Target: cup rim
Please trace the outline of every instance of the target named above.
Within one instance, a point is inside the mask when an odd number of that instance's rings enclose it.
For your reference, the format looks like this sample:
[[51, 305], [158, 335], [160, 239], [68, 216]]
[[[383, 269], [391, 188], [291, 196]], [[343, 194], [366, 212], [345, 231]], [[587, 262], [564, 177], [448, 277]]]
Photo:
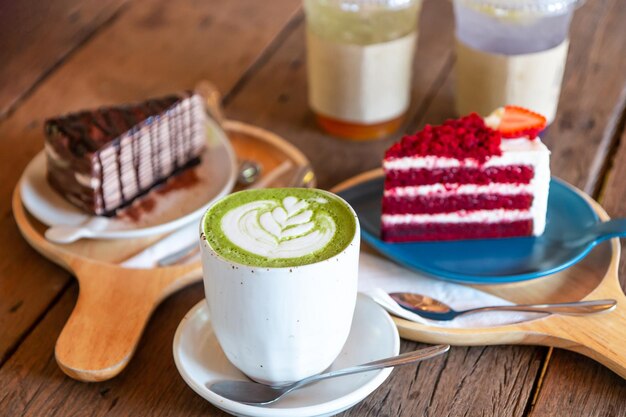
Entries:
[[[353, 237], [350, 241], [347, 246], [333, 256], [314, 262], [299, 265], [285, 266], [271, 266], [249, 265], [228, 259], [223, 256], [212, 247], [206, 237], [206, 232], [204, 226], [206, 224], [205, 219], [209, 212], [213, 207], [217, 203], [236, 194], [248, 191], [249, 190], [241, 190], [224, 196], [213, 202], [204, 213], [201, 219], [199, 226], [201, 250], [210, 250], [216, 257], [222, 261], [239, 267], [258, 270], [264, 269], [269, 270], [286, 270], [305, 267], [318, 264], [324, 262], [338, 258], [343, 253], [347, 250], [349, 246], [353, 244], [355, 240], [360, 242], [360, 224], [357, 213], [348, 202], [340, 196], [329, 191], [315, 188], [308, 188], [330, 195], [340, 200], [350, 211], [353, 215], [355, 220], [355, 232]], [[305, 187], [283, 187], [278, 189], [301, 188]]]

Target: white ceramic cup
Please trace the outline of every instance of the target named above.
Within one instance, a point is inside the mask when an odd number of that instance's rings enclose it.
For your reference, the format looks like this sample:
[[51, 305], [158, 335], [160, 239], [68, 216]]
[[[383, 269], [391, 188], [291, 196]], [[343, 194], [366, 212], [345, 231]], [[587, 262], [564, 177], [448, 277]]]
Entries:
[[339, 354], [348, 336], [356, 303], [360, 236], [360, 228], [355, 212], [351, 209], [355, 217], [356, 225], [354, 237], [349, 245], [340, 253], [323, 261], [294, 267], [259, 267], [243, 265], [226, 259], [214, 251], [205, 239], [201, 240], [204, 286], [213, 330], [228, 360], [250, 378], [259, 382], [273, 385], [296, 381], [321, 372], [328, 368]]

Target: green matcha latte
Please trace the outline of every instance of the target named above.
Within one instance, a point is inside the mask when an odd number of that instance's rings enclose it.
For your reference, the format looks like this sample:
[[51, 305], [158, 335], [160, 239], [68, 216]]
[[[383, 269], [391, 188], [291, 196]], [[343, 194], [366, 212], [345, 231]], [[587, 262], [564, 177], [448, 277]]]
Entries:
[[289, 267], [310, 264], [333, 257], [345, 249], [352, 241], [356, 232], [356, 218], [352, 210], [343, 200], [332, 194], [321, 190], [300, 188], [283, 188], [281, 189], [264, 189], [243, 191], [229, 195], [212, 206], [205, 215], [203, 222], [203, 231], [209, 244], [213, 250], [227, 260], [244, 265], [264, 267]]

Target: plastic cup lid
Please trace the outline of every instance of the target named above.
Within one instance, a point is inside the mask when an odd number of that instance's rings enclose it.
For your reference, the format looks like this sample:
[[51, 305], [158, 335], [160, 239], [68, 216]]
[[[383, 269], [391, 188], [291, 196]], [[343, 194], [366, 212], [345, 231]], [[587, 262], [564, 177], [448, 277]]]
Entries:
[[454, 0], [473, 8], [483, 9], [497, 15], [522, 14], [545, 15], [557, 15], [566, 13], [582, 5], [585, 0]]

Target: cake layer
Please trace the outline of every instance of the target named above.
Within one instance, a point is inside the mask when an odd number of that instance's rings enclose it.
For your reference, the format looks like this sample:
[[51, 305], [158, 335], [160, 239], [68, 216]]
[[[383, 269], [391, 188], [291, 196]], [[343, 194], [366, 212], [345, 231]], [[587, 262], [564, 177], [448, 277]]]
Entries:
[[[48, 171], [47, 179], [51, 186], [73, 204], [89, 212], [98, 212], [98, 207], [102, 207], [102, 201], [100, 193], [96, 193], [92, 190], [88, 190], [75, 184], [69, 188], [67, 184], [71, 182], [72, 173], [67, 171], [59, 170], [54, 172]], [[187, 169], [195, 166], [200, 163], [200, 158], [194, 158], [171, 174], [174, 175]], [[151, 187], [144, 190], [137, 194], [134, 198], [140, 197], [146, 194], [153, 188], [166, 182], [172, 176], [162, 178]], [[108, 212], [103, 212], [98, 215], [111, 216], [115, 214], [115, 210]], [[129, 200], [117, 208], [125, 207], [130, 204], [133, 200]]]
[[383, 212], [388, 215], [403, 214], [423, 214], [450, 213], [462, 210], [490, 210], [501, 209], [530, 210], [534, 195], [527, 193], [509, 195], [503, 194], [467, 194], [407, 196], [406, 197], [386, 196], [383, 199]]
[[475, 222], [455, 223], [433, 223], [409, 224], [383, 225], [381, 233], [383, 241], [392, 242], [437, 241], [449, 240], [514, 237], [529, 236], [533, 233], [533, 221], [529, 219], [515, 221], [492, 223]]
[[432, 169], [426, 168], [398, 169], [390, 170], [386, 172], [385, 189], [396, 187], [434, 184], [443, 183], [471, 184], [507, 183], [528, 184], [534, 176], [534, 168], [529, 165], [513, 165], [511, 166], [481, 168], [464, 168], [460, 167], [450, 168], [436, 168]]

